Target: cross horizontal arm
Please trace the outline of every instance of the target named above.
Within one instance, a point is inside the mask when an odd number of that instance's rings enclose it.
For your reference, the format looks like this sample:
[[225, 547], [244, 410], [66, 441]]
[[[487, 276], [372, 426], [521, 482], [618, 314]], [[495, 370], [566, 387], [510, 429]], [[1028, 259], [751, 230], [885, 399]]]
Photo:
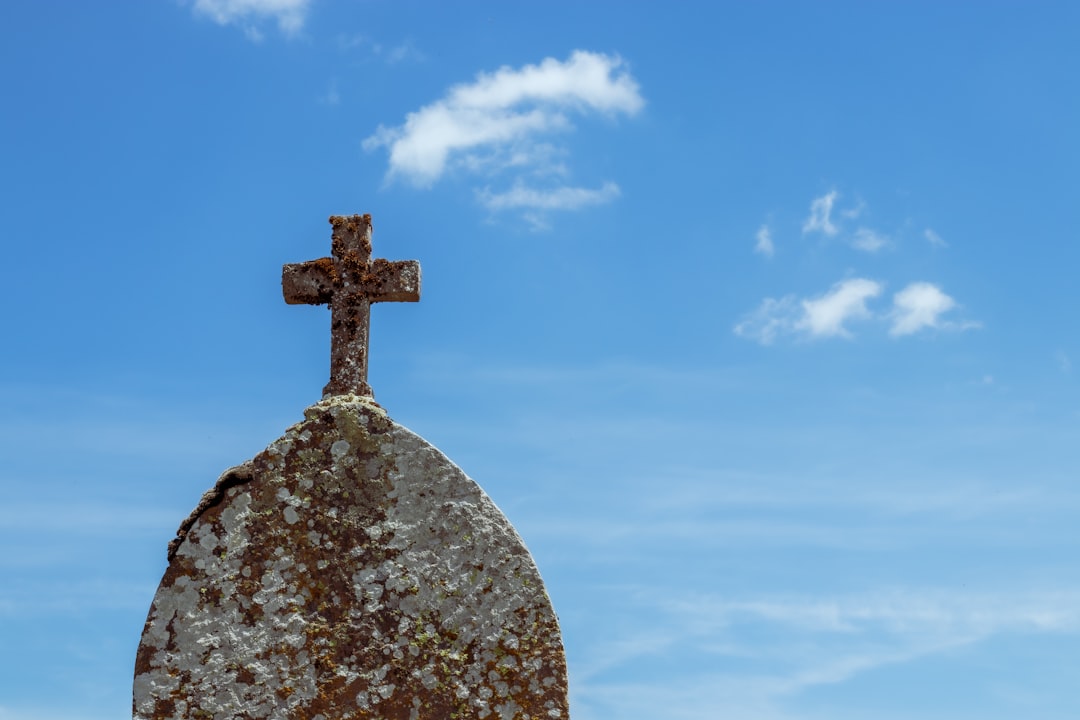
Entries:
[[371, 219], [369, 215], [355, 215], [351, 217], [332, 216], [332, 256], [306, 262], [283, 265], [282, 290], [287, 304], [327, 304], [331, 310], [331, 360], [330, 381], [324, 389], [324, 396], [349, 394], [372, 396], [367, 380], [371, 304], [382, 302], [418, 302], [420, 297], [421, 275], [420, 264], [416, 261], [391, 261], [371, 258]]
[[331, 301], [334, 291], [334, 282], [337, 272], [330, 257], [311, 261], [284, 265], [282, 277], [282, 288], [285, 301], [289, 304], [327, 304]]
[[364, 284], [371, 302], [418, 302], [420, 297], [421, 272], [419, 262], [414, 260], [402, 261], [389, 261], [382, 259], [371, 260], [369, 272], [364, 276]]

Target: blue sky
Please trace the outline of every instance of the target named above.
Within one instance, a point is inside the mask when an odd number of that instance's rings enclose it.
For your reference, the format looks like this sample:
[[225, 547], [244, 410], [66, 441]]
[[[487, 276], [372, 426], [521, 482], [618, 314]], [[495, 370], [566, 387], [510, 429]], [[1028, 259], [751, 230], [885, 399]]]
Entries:
[[1080, 625], [1078, 248], [1080, 9], [1073, 3], [384, 3], [323, 0], [133, 0], [109, 3], [29, 2], [0, 5], [1, 206], [6, 292], [0, 397], [0, 720], [104, 720], [128, 713], [134, 651], [176, 527], [222, 470], [255, 455], [318, 399], [329, 368], [328, 312], [282, 302], [280, 266], [329, 253], [329, 214], [373, 213], [376, 256], [422, 262], [422, 302], [374, 308], [370, 383], [391, 416], [438, 446], [486, 489], [530, 545], [563, 624], [575, 720], [768, 720], [1077, 718], [1080, 714]]

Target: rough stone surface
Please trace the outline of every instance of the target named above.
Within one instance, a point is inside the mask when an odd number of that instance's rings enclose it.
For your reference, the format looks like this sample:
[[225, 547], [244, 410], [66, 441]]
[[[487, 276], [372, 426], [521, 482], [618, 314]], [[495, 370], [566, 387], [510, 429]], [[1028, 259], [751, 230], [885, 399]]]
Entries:
[[331, 366], [330, 381], [324, 389], [324, 397], [337, 394], [373, 395], [367, 380], [370, 316], [370, 304], [381, 302], [418, 302], [420, 295], [421, 273], [418, 261], [388, 261], [384, 259], [372, 259], [372, 223], [370, 214], [347, 216], [333, 216], [329, 218], [332, 228], [332, 256], [302, 263], [288, 264], [283, 267], [282, 284], [283, 296], [288, 304], [329, 304], [332, 312]]
[[310, 720], [365, 718], [392, 720], [468, 718], [556, 720], [569, 717], [564, 655], [557, 620], [531, 556], [509, 522], [477, 485], [428, 442], [393, 422], [368, 398], [348, 395], [329, 397], [305, 411], [306, 418], [249, 463], [226, 472], [182, 527], [147, 619], [135, 666], [134, 715], [137, 720], [272, 718]]

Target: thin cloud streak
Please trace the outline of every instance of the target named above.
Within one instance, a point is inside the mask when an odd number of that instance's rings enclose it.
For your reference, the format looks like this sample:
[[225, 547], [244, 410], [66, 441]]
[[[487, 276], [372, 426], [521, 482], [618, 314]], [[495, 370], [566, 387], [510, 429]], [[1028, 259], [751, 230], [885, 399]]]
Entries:
[[263, 38], [256, 24], [265, 19], [276, 20], [280, 31], [287, 35], [294, 35], [303, 27], [311, 0], [195, 0], [193, 10], [196, 15], [203, 15], [220, 25], [239, 25], [250, 38], [257, 41]]
[[810, 215], [805, 221], [802, 228], [803, 233], [820, 232], [828, 236], [835, 236], [840, 229], [831, 221], [831, 215], [835, 201], [839, 197], [839, 193], [834, 190], [821, 197], [814, 199], [811, 204]]
[[1070, 357], [1063, 351], [1059, 351], [1055, 353], [1055, 359], [1061, 372], [1067, 374], [1071, 373], [1072, 367], [1072, 363]]
[[606, 203], [620, 194], [619, 186], [609, 181], [597, 189], [573, 187], [562, 187], [549, 190], [542, 190], [518, 184], [505, 193], [493, 193], [488, 188], [478, 192], [478, 198], [483, 205], [490, 210], [498, 210], [524, 208], [547, 210], [574, 210], [586, 206]]
[[[665, 706], [694, 710], [685, 717], [718, 716], [789, 718], [781, 709], [800, 694], [815, 687], [843, 684], [871, 670], [938, 656], [1003, 635], [1036, 637], [1048, 634], [1066, 636], [1080, 633], [1080, 590], [1067, 588], [1019, 593], [966, 592], [932, 587], [906, 587], [840, 595], [738, 597], [724, 594], [662, 595], [653, 587], [633, 586], [618, 589], [627, 600], [608, 611], [618, 617], [645, 612], [653, 619], [648, 629], [608, 642], [593, 642], [581, 660], [572, 655], [572, 668], [582, 668], [578, 694], [595, 717], [622, 714], [629, 717], [667, 716]], [[655, 647], [658, 632], [684, 656], [697, 658], [700, 671], [673, 685], [668, 678], [650, 683], [648, 676], [630, 685], [619, 679], [621, 669], [649, 664], [643, 648]], [[746, 638], [739, 631], [748, 627], [759, 629]], [[723, 661], [738, 658], [738, 665]]]
[[775, 247], [771, 236], [771, 232], [768, 225], [762, 225], [759, 229], [756, 234], [755, 252], [769, 258], [773, 257], [775, 253]]
[[864, 252], [873, 253], [877, 252], [888, 246], [890, 242], [886, 236], [872, 229], [865, 227], [860, 227], [855, 232], [851, 242], [853, 247]]
[[936, 232], [930, 228], [926, 228], [924, 231], [924, 238], [933, 246], [943, 248], [948, 247], [948, 243]]

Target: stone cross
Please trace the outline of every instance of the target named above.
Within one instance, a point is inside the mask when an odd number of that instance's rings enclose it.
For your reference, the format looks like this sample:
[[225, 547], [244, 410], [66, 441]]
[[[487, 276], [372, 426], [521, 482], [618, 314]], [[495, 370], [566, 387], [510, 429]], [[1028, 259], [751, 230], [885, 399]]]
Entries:
[[251, 460], [226, 471], [184, 522], [167, 550], [169, 562], [148, 613], [135, 661], [132, 720], [569, 720], [566, 661], [558, 621], [537, 568], [521, 537], [480, 486], [429, 442], [394, 422], [372, 397], [366, 381], [369, 306], [372, 302], [419, 300], [419, 263], [371, 260], [371, 216], [332, 217], [333, 257], [283, 267], [283, 292], [288, 303], [331, 304], [333, 339], [331, 378], [322, 399], [304, 411], [304, 418]]
[[323, 396], [351, 394], [372, 397], [373, 393], [367, 382], [370, 309], [372, 303], [391, 301], [404, 302], [418, 302], [420, 294], [421, 273], [418, 261], [388, 261], [384, 259], [371, 260], [371, 215], [331, 216], [329, 220], [332, 227], [332, 256], [306, 262], [284, 265], [282, 279], [283, 296], [288, 304], [329, 304], [332, 312], [331, 367], [330, 380], [323, 390]]

